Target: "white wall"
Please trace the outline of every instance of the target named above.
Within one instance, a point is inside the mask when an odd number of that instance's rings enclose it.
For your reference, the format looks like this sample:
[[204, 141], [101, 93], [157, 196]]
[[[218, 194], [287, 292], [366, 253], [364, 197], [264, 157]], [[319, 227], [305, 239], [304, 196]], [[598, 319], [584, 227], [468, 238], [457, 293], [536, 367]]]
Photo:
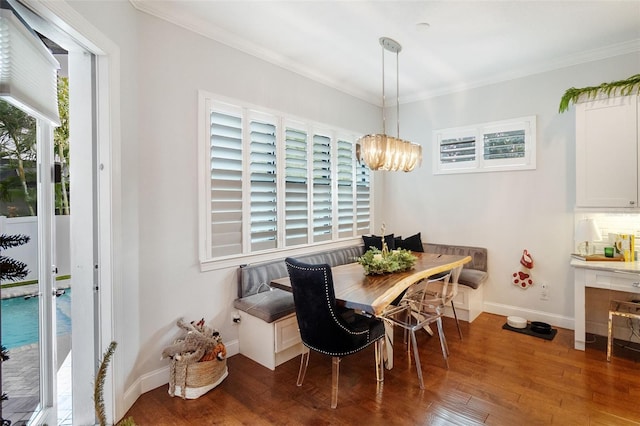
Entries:
[[[410, 174], [388, 173], [383, 176], [385, 183], [379, 195], [385, 204], [377, 216], [377, 222], [386, 222], [388, 231], [407, 236], [421, 230], [424, 241], [487, 247], [490, 277], [484, 291], [486, 311], [503, 314], [516, 314], [532, 320], [538, 319], [569, 328], [573, 328], [573, 272], [569, 265], [569, 255], [573, 250], [573, 212], [575, 201], [575, 108], [559, 115], [558, 104], [566, 88], [581, 87], [626, 78], [638, 72], [640, 55], [636, 53], [541, 74], [401, 106], [402, 137], [423, 144], [423, 166]], [[432, 175], [432, 130], [519, 117], [537, 115], [537, 170], [449, 175]], [[550, 290], [550, 301], [540, 301], [540, 287], [536, 285], [524, 290], [512, 284], [512, 273], [520, 269], [519, 259], [524, 249], [528, 249], [534, 258], [533, 283], [548, 283]]]
[[168, 360], [160, 360], [161, 351], [181, 334], [174, 323], [181, 317], [190, 320], [202, 318], [219, 329], [225, 342], [237, 349], [238, 331], [231, 321], [232, 303], [237, 296], [236, 267], [201, 273], [198, 265], [197, 90], [202, 89], [313, 120], [364, 133], [379, 130], [379, 108], [166, 22], [136, 11], [126, 2], [72, 2], [71, 5], [121, 48], [122, 155], [113, 162], [121, 164], [123, 201], [122, 199], [123, 246], [127, 253], [118, 254], [123, 261], [122, 294], [113, 298], [124, 303], [124, 317], [115, 319], [121, 329], [127, 330], [118, 350], [122, 366], [126, 392], [125, 406], [131, 405], [140, 393], [168, 382]]

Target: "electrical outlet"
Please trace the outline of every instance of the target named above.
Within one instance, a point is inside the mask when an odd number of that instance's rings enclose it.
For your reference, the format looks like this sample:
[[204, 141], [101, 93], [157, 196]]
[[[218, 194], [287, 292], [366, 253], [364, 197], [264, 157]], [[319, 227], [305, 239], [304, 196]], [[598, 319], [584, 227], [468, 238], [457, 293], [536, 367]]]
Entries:
[[540, 284], [541, 289], [540, 292], [540, 300], [547, 301], [549, 300], [549, 289], [548, 284], [544, 283]]
[[233, 323], [238, 324], [241, 322], [241, 318], [239, 312], [235, 311], [232, 315], [232, 319]]

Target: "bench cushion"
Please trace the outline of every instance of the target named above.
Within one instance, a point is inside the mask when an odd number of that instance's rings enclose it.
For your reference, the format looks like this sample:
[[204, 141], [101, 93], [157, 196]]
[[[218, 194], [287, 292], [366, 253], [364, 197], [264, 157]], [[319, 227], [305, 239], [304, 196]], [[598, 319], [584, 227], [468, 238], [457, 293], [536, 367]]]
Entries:
[[486, 281], [488, 277], [487, 268], [487, 249], [480, 247], [461, 246], [427, 243], [422, 243], [426, 253], [432, 253], [469, 256], [472, 258], [471, 262], [465, 264], [459, 278], [458, 283], [472, 288], [477, 289], [482, 283]]
[[[279, 289], [270, 288], [271, 280], [288, 276], [288, 274], [284, 260], [278, 260], [241, 266], [238, 271], [238, 298], [234, 302], [234, 307], [251, 315], [270, 323], [295, 312], [295, 308], [292, 293]], [[363, 255], [363, 247], [359, 245], [296, 257], [302, 262], [314, 264], [327, 264], [333, 267], [338, 265], [355, 262], [357, 257]]]
[[292, 293], [279, 289], [275, 288], [270, 291], [265, 291], [235, 300], [234, 307], [251, 315], [259, 318], [268, 323], [269, 323], [295, 312], [295, 308]]
[[464, 285], [476, 289], [488, 278], [488, 273], [483, 271], [471, 269], [462, 269], [458, 281], [459, 285]]

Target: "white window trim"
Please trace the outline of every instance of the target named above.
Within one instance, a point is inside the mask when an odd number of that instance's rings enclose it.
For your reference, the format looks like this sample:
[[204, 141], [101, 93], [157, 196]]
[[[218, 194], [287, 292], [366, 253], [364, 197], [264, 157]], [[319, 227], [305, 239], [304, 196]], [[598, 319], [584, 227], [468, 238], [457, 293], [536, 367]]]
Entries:
[[[203, 90], [198, 90], [198, 180], [199, 202], [198, 216], [199, 220], [199, 262], [201, 271], [218, 270], [252, 262], [258, 262], [311, 253], [319, 251], [351, 246], [362, 241], [356, 225], [351, 236], [337, 239], [338, 227], [338, 215], [336, 209], [332, 215], [332, 240], [316, 242], [283, 248], [285, 237], [284, 229], [279, 226], [277, 234], [279, 248], [250, 253], [247, 248], [246, 241], [243, 241], [243, 253], [214, 258], [212, 254], [211, 235], [212, 227], [209, 209], [211, 189], [209, 140], [210, 136], [210, 126], [207, 113], [213, 104], [242, 105], [243, 110], [255, 110], [278, 117], [277, 133], [281, 141], [287, 124], [299, 125], [308, 131], [309, 155], [312, 155], [314, 133], [330, 136], [332, 147], [332, 158], [335, 157], [333, 146], [337, 143], [338, 138], [352, 140], [355, 146], [358, 136], [353, 132], [321, 124], [258, 106], [252, 106], [240, 101], [208, 92]], [[284, 180], [279, 179], [277, 186], [279, 192], [278, 199], [278, 222], [283, 224], [284, 214]], [[374, 173], [369, 174], [370, 201], [369, 224], [374, 223]], [[308, 201], [310, 210], [309, 236], [311, 240], [313, 231], [313, 217], [311, 212], [313, 205], [313, 188], [310, 184]], [[249, 181], [243, 171], [243, 194], [249, 193]], [[337, 168], [332, 166], [332, 191], [336, 186]], [[243, 218], [248, 216], [250, 203], [243, 200]], [[278, 173], [284, 177], [284, 161], [279, 160], [277, 164]], [[284, 144], [279, 144], [277, 148], [278, 155], [283, 159]], [[332, 192], [332, 204], [336, 205], [337, 192]], [[243, 155], [246, 166], [249, 153], [245, 148]], [[309, 166], [309, 182], [312, 182], [313, 168]], [[354, 180], [354, 206], [356, 203], [355, 195], [356, 190]], [[244, 234], [242, 239], [251, 238]], [[354, 215], [358, 213], [354, 209]]]
[[[471, 173], [536, 169], [536, 115], [453, 128], [434, 130], [433, 135], [433, 145], [432, 158], [434, 175], [444, 174]], [[484, 134], [511, 130], [525, 130], [525, 150], [524, 157], [507, 159], [485, 160], [483, 155], [484, 147]], [[475, 160], [467, 162], [451, 163], [441, 163], [440, 158], [440, 150], [441, 140], [470, 136], [475, 137]]]

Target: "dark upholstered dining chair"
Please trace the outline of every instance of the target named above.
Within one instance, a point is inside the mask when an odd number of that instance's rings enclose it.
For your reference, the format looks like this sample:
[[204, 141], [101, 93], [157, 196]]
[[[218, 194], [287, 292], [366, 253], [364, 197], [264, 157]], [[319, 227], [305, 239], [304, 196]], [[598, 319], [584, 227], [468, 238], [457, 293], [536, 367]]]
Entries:
[[302, 263], [289, 257], [285, 261], [289, 274], [300, 333], [303, 343], [307, 349], [302, 354], [297, 386], [302, 386], [308, 363], [309, 349], [332, 356], [332, 384], [331, 407], [336, 409], [338, 392], [339, 363], [342, 357], [355, 353], [375, 343], [376, 378], [379, 382], [383, 381], [383, 350], [385, 330], [383, 320], [368, 317], [356, 313], [352, 310], [337, 306], [334, 292], [332, 272], [330, 266], [325, 264], [316, 265]]

